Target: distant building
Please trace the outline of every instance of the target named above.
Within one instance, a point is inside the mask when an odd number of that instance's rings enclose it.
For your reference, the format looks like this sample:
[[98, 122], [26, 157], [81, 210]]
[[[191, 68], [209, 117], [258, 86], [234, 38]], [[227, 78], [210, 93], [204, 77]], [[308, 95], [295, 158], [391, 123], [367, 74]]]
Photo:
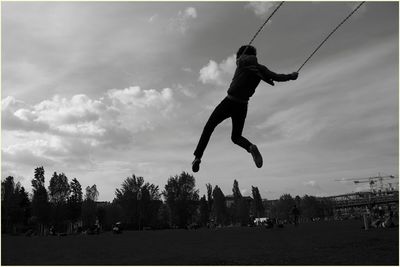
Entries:
[[112, 203], [108, 202], [109, 201], [96, 201], [96, 205], [97, 209], [99, 207], [104, 207]]
[[[233, 195], [228, 195], [224, 198], [226, 199], [226, 204], [227, 208], [229, 208], [233, 205], [234, 201], [234, 199]], [[249, 205], [251, 205], [253, 200], [252, 197], [248, 196], [243, 196], [241, 197], [247, 201]]]

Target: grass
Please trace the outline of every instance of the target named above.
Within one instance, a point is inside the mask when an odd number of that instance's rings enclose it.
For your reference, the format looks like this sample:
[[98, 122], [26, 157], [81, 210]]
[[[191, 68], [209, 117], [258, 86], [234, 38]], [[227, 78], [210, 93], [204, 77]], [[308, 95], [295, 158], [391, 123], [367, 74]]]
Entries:
[[398, 228], [363, 230], [361, 221], [343, 221], [341, 222], [323, 222], [302, 224], [297, 227], [290, 225], [280, 228], [267, 229], [263, 228], [237, 228], [186, 230], [134, 231], [126, 231], [121, 235], [114, 235], [110, 232], [94, 235], [32, 237], [2, 235], [2, 265], [159, 265], [399, 265], [399, 235]]

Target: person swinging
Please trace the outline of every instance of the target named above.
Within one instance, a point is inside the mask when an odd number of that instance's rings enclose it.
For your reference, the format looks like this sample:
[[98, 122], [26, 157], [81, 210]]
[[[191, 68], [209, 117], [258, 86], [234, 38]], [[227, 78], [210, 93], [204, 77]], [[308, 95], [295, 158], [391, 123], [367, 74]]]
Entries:
[[297, 79], [299, 73], [295, 72], [288, 74], [278, 74], [271, 71], [266, 67], [258, 63], [256, 48], [250, 45], [245, 45], [240, 47], [236, 54], [236, 69], [231, 83], [226, 96], [214, 110], [208, 120], [204, 128], [194, 153], [195, 158], [192, 163], [192, 172], [198, 172], [199, 170], [202, 156], [213, 132], [217, 125], [226, 119], [230, 117], [232, 121], [232, 128], [231, 139], [233, 143], [243, 148], [252, 155], [255, 165], [260, 169], [263, 164], [263, 159], [257, 147], [244, 137], [242, 135], [248, 107], [248, 102], [250, 98], [254, 93], [261, 80], [273, 86], [275, 81], [282, 82]]

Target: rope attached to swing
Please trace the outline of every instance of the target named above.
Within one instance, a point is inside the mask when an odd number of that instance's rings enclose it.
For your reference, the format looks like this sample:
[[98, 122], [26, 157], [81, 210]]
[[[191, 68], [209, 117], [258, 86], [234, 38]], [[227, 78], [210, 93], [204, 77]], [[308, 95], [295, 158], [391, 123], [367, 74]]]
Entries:
[[339, 27], [351, 17], [365, 2], [366, 1], [363, 1], [338, 25], [320, 44], [311, 54], [300, 67], [297, 71], [298, 73], [303, 67], [311, 58], [319, 49]]
[[283, 0], [275, 9], [262, 25], [255, 34], [251, 40], [248, 45], [251, 45], [254, 40], [257, 36], [267, 23], [277, 11], [283, 4], [284, 2]]
[[250, 41], [246, 48], [244, 50], [239, 57], [239, 58], [245, 53], [248, 48], [248, 46], [250, 46], [254, 40], [264, 27], [267, 23], [277, 11], [282, 5], [284, 2], [283, 0], [274, 10], [271, 14], [265, 21], [258, 30]]

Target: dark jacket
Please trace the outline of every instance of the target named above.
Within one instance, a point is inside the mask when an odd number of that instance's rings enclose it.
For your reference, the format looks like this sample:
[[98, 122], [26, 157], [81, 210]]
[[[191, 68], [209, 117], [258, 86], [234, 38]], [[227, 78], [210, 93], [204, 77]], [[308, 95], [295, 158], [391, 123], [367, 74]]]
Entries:
[[261, 80], [265, 81], [271, 85], [275, 85], [273, 81], [286, 81], [294, 79], [293, 74], [278, 74], [271, 71], [266, 67], [262, 65], [257, 62], [257, 57], [249, 55], [242, 55], [236, 62], [237, 67], [233, 77], [232, 81], [228, 90], [228, 95], [232, 96], [242, 101], [248, 101], [254, 93], [256, 88], [259, 84]]

